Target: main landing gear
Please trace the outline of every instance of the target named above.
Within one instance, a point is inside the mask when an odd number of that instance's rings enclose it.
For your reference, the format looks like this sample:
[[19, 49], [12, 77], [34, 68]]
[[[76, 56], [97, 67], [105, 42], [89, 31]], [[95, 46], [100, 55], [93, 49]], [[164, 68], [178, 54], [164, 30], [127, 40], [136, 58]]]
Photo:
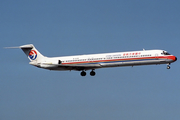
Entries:
[[95, 73], [93, 69], [90, 73], [91, 76], [95, 76], [96, 73]]
[[[86, 76], [86, 72], [84, 70], [80, 73], [81, 75], [82, 76]], [[90, 73], [91, 76], [95, 76], [96, 73], [95, 73], [93, 69]]]
[[86, 76], [86, 72], [84, 71], [82, 71], [81, 74], [81, 76]]

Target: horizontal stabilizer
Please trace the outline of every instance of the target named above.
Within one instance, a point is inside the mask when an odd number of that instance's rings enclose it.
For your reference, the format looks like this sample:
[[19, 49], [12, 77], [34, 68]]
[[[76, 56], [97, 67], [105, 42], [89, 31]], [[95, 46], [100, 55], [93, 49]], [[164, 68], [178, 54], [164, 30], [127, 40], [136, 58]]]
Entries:
[[21, 47], [3, 47], [6, 49], [14, 49], [19, 48]]
[[23, 48], [31, 48], [35, 47], [31, 44], [27, 44], [29, 45], [24, 45], [16, 47], [4, 47], [7, 49], [11, 49], [18, 48], [22, 49]]
[[31, 48], [35, 47], [31, 44], [27, 44], [29, 45], [23, 45], [19, 47], [21, 48]]

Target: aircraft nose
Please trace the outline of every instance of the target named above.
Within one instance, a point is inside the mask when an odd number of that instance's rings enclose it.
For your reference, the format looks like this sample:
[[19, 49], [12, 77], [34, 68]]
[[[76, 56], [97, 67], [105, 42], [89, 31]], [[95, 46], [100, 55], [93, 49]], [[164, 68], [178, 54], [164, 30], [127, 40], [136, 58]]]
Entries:
[[177, 57], [176, 56], [174, 61], [177, 61]]

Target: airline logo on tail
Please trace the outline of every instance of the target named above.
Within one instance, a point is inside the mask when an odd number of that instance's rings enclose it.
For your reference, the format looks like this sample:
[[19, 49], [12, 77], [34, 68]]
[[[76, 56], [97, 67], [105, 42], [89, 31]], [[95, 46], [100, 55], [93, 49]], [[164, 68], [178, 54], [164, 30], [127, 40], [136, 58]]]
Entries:
[[37, 52], [35, 50], [31, 50], [29, 54], [29, 58], [32, 60], [35, 60], [37, 57]]

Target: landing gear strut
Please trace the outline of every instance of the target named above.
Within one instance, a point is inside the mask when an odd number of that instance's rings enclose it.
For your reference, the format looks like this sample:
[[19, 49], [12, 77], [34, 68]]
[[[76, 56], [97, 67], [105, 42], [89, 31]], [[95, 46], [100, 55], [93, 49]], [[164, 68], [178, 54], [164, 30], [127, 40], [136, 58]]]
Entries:
[[86, 76], [86, 72], [84, 71], [82, 71], [81, 74], [81, 76]]
[[96, 73], [95, 73], [93, 69], [90, 73], [91, 76], [95, 76]]

